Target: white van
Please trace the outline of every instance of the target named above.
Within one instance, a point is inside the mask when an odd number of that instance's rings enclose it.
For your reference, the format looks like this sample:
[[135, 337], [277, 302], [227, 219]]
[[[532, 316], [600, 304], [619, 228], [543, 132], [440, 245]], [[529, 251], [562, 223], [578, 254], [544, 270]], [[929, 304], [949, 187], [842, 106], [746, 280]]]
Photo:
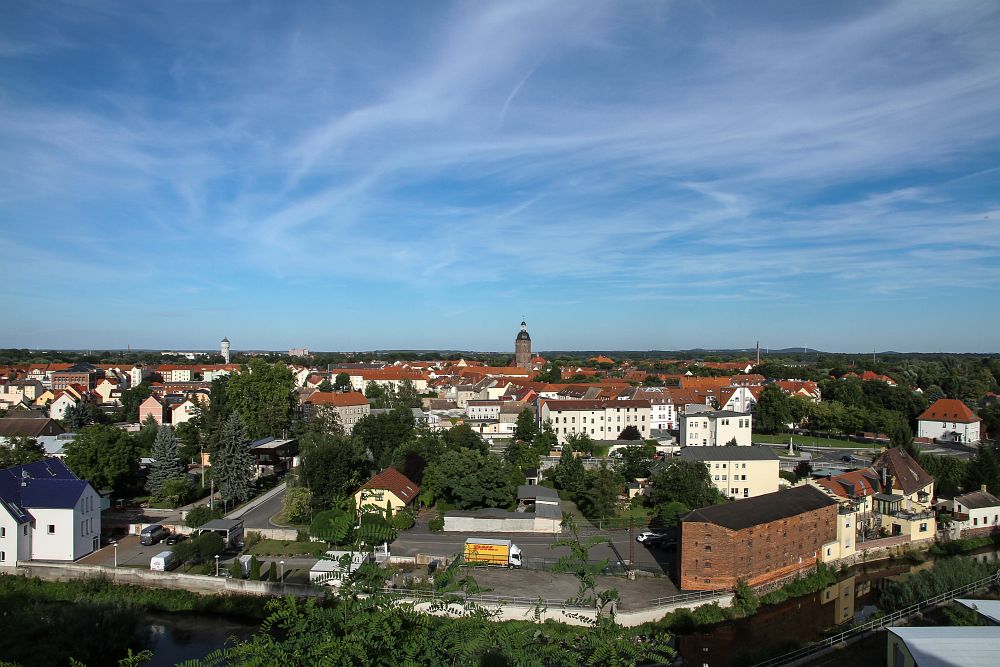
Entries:
[[173, 552], [169, 551], [165, 551], [159, 553], [151, 558], [150, 565], [150, 571], [167, 571], [173, 568], [176, 564]]

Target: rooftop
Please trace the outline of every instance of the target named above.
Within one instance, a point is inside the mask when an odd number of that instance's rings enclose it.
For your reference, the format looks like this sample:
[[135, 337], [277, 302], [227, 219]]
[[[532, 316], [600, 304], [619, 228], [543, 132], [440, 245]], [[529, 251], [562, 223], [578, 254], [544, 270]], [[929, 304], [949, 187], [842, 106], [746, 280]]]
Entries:
[[765, 446], [735, 447], [737, 446], [705, 447], [698, 446], [696, 447], [685, 447], [680, 450], [679, 457], [687, 460], [708, 461], [753, 461], [768, 460], [779, 461], [779, 458], [772, 448]]
[[755, 497], [694, 510], [685, 516], [681, 521], [711, 523], [736, 531], [755, 526], [769, 523], [826, 507], [839, 505], [836, 501], [817, 488], [810, 485], [804, 485]]
[[922, 667], [993, 667], [1000, 664], [1000, 626], [972, 627], [949, 627], [889, 627], [888, 632], [896, 635], [903, 641], [918, 666]]

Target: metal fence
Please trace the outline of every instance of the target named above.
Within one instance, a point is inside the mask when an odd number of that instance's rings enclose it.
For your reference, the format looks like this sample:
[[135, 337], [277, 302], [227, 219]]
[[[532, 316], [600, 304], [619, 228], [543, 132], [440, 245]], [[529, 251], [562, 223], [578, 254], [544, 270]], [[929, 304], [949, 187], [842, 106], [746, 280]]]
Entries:
[[381, 592], [401, 597], [438, 602], [453, 602], [457, 601], [487, 604], [529, 606], [539, 606], [555, 608], [585, 608], [590, 609], [594, 606], [567, 600], [498, 595], [488, 594], [467, 594], [459, 591], [447, 592], [393, 588], [383, 588]]
[[732, 589], [716, 589], [718, 590], [701, 591], [657, 598], [649, 601], [649, 606], [654, 607], [658, 607], [672, 605], [680, 603], [701, 601], [712, 598], [721, 597], [732, 593]]
[[992, 575], [947, 592], [935, 596], [905, 608], [866, 622], [820, 641], [763, 662], [758, 663], [753, 667], [776, 667], [790, 663], [820, 652], [830, 647], [867, 632], [883, 628], [919, 612], [924, 608], [934, 606], [968, 593], [1000, 583], [1000, 569]]

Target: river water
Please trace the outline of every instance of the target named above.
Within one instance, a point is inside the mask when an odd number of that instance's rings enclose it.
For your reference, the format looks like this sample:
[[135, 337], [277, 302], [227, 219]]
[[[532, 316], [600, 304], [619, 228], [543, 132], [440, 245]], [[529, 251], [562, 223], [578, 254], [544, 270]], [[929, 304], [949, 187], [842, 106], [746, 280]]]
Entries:
[[[737, 667], [753, 664], [825, 637], [831, 629], [863, 621], [877, 611], [878, 591], [887, 580], [931, 567], [934, 561], [930, 558], [925, 562], [915, 565], [905, 560], [886, 561], [850, 568], [836, 583], [816, 593], [789, 600], [777, 605], [763, 607], [751, 617], [720, 624], [707, 629], [678, 637], [678, 650], [686, 665], [694, 667]], [[967, 556], [983, 562], [998, 561], [998, 551], [988, 548]]]
[[224, 647], [235, 638], [241, 640], [248, 639], [259, 627], [255, 624], [243, 623], [215, 617], [185, 614], [147, 614], [141, 619], [139, 633], [146, 648], [152, 650], [154, 655], [151, 661], [142, 664], [146, 667], [171, 667], [186, 660], [203, 658], [210, 653]]

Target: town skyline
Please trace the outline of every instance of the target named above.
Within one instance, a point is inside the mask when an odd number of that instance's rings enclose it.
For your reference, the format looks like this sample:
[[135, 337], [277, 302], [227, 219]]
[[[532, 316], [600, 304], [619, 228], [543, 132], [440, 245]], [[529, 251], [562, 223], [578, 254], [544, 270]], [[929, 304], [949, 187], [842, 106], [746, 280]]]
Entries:
[[10, 273], [0, 346], [203, 348], [221, 332], [263, 350], [303, 344], [318, 349], [439, 348], [507, 349], [509, 331], [525, 316], [547, 349], [729, 348], [766, 340], [774, 347], [805, 346], [827, 350], [995, 352], [1000, 310], [991, 307], [1000, 278], [1000, 46], [1000, 10], [994, 4], [889, 2], [747, 7], [737, 3], [550, 3], [394, 5], [372, 7], [205, 3], [154, 5], [137, 12], [129, 3], [103, 2], [99, 12], [70, 3], [6, 4], [1, 11], [0, 72], [6, 87], [0, 106], [0, 220]]

